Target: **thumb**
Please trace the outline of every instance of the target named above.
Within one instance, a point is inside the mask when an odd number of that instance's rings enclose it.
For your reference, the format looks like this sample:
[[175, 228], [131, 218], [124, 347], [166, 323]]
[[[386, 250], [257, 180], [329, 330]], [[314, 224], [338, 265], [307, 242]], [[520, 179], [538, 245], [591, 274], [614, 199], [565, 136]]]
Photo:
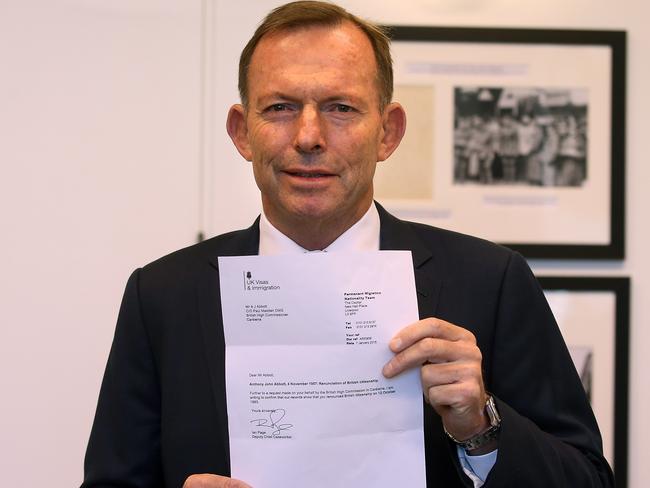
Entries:
[[252, 488], [251, 486], [240, 480], [235, 479], [212, 474], [196, 474], [188, 477], [184, 483], [182, 488]]

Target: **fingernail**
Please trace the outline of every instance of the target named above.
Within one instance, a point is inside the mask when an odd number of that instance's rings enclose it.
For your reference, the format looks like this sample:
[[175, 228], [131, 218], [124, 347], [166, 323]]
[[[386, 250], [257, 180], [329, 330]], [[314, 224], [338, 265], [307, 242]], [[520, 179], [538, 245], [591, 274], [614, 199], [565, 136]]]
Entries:
[[385, 365], [384, 366], [382, 371], [383, 375], [387, 377], [391, 376], [392, 370], [393, 370], [392, 363], [391, 364], [390, 362]]
[[398, 337], [396, 337], [391, 340], [389, 345], [390, 349], [394, 351], [399, 350], [402, 344], [402, 340]]

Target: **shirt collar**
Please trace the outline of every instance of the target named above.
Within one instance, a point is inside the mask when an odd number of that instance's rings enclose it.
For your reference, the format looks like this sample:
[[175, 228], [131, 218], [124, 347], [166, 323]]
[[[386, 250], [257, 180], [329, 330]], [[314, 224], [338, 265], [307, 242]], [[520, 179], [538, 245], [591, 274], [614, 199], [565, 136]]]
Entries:
[[[351, 251], [362, 252], [379, 250], [380, 230], [380, 221], [378, 212], [374, 202], [373, 202], [367, 212], [351, 227], [341, 235], [323, 251], [330, 252]], [[295, 254], [309, 252], [274, 227], [262, 211], [259, 227], [260, 231], [259, 250], [259, 255]]]

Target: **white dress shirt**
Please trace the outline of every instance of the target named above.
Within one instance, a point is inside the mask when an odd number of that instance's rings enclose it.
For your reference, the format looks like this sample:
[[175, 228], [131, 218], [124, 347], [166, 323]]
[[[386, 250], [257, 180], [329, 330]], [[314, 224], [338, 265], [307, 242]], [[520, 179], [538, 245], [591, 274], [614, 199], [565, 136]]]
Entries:
[[[323, 251], [329, 252], [342, 251], [355, 251], [359, 252], [379, 250], [380, 220], [374, 201], [365, 214], [351, 227], [341, 235]], [[311, 252], [306, 250], [275, 228], [269, 221], [262, 211], [260, 219], [260, 232], [259, 255], [273, 255]]]
[[[340, 236], [324, 250], [315, 252], [358, 251], [379, 251], [380, 235], [380, 218], [374, 201], [365, 214], [351, 227]], [[262, 211], [259, 226], [260, 230], [259, 255], [270, 255], [293, 254], [309, 252], [274, 227]], [[496, 461], [498, 449], [483, 456], [468, 456], [463, 448], [457, 448], [458, 457], [463, 470], [473, 482], [475, 488], [480, 488], [484, 483], [489, 473]]]

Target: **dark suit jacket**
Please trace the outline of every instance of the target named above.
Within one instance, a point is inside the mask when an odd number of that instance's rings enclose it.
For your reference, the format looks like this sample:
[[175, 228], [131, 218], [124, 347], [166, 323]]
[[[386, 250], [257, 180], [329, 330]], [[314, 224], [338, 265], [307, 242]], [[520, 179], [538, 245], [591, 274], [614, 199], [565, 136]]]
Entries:
[[[224, 374], [224, 351], [217, 256], [257, 254], [260, 232], [257, 223], [248, 229], [222, 235], [164, 257], [134, 272], [128, 281], [102, 386], [85, 462], [85, 480], [82, 487], [181, 487], [187, 476], [194, 473], [230, 474]], [[420, 317], [439, 317], [474, 332], [483, 355], [484, 378], [488, 390], [494, 394], [503, 420], [497, 460], [485, 487], [588, 487], [613, 486], [611, 471], [601, 454], [600, 437], [596, 423], [568, 353], [539, 285], [521, 256], [505, 248], [475, 238], [396, 219], [378, 205], [381, 221], [381, 249], [412, 250]], [[425, 404], [425, 433], [427, 486], [449, 487], [472, 486], [459, 468], [454, 445], [445, 437], [438, 414]]]

